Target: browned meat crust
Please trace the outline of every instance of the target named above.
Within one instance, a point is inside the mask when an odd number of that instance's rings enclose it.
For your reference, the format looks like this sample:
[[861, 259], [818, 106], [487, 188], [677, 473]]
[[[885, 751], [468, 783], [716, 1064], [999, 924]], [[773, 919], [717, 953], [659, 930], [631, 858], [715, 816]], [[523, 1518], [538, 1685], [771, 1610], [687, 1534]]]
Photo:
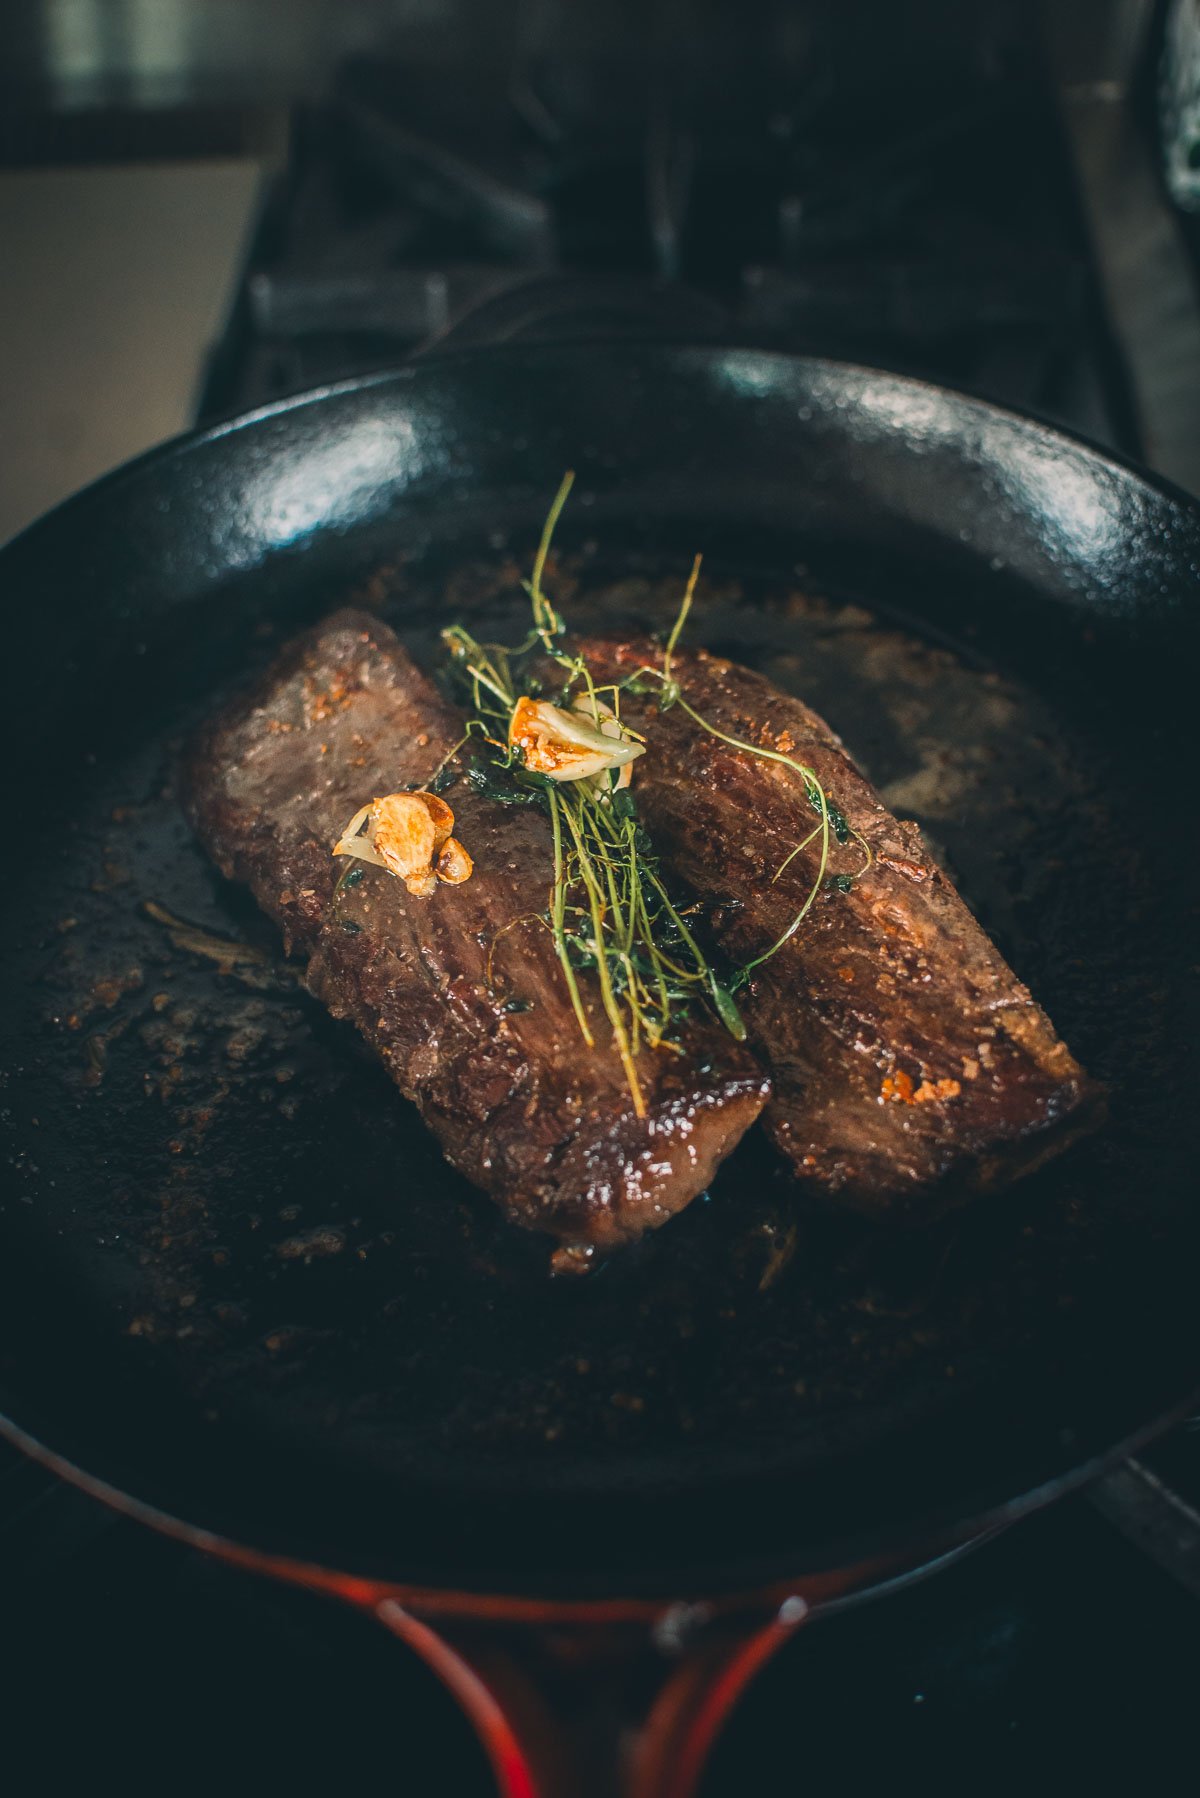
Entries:
[[[930, 856], [916, 825], [893, 818], [823, 719], [752, 672], [702, 652], [675, 655], [671, 671], [693, 708], [725, 734], [781, 751], [809, 766], [874, 855], [873, 867], [848, 892], [824, 890], [796, 936], [762, 967], [741, 999], [752, 1042], [771, 1071], [775, 1091], [764, 1124], [798, 1174], [816, 1189], [872, 1213], [936, 1208], [956, 1185], [987, 1184], [1042, 1161], [1093, 1120], [1098, 1092]], [[804, 901], [818, 865], [819, 841], [772, 879], [793, 848], [817, 822], [796, 772], [724, 745], [675, 707], [659, 714], [655, 698], [623, 698], [622, 715], [650, 741], [634, 780], [639, 809], [664, 857], [699, 897], [712, 903], [714, 933], [733, 962], [743, 965], [778, 941]], [[644, 664], [661, 667], [661, 651], [646, 642], [584, 644], [595, 679], [622, 679]], [[861, 868], [863, 853], [852, 841], [835, 852], [831, 873]]]
[[513, 1221], [575, 1243], [611, 1246], [661, 1224], [696, 1196], [763, 1107], [769, 1084], [722, 1028], [698, 1021], [681, 1056], [646, 1050], [637, 1060], [648, 1116], [637, 1119], [604, 1015], [589, 997], [598, 1048], [586, 1050], [549, 937], [541, 922], [553, 873], [549, 823], [536, 811], [500, 806], [459, 780], [444, 793], [476, 871], [466, 883], [414, 898], [394, 875], [372, 866], [333, 900], [335, 881], [348, 864], [331, 860], [331, 847], [358, 808], [375, 796], [426, 785], [462, 733], [462, 719], [420, 672], [389, 630], [365, 614], [346, 611], [330, 619], [288, 650], [256, 693], [233, 704], [202, 733], [185, 768], [185, 800], [196, 830], [225, 875], [248, 883], [291, 947], [308, 957], [308, 985], [336, 1016], [352, 1018], [406, 1096], [414, 1100], [453, 1164], [491, 1195]]

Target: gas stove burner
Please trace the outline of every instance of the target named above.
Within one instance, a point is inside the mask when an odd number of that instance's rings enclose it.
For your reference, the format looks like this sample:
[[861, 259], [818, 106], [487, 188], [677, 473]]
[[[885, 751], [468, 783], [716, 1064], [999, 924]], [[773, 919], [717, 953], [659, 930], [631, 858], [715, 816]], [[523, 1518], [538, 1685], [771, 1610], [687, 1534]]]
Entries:
[[344, 67], [328, 104], [298, 116], [292, 157], [267, 207], [229, 333], [214, 359], [201, 411], [205, 420], [401, 360], [425, 347], [628, 335], [713, 340], [869, 362], [935, 378], [1070, 423], [1090, 437], [1136, 451], [1118, 360], [1108, 343], [1069, 163], [1050, 94], [1031, 74], [1005, 82], [972, 65], [966, 84], [913, 111], [886, 105], [839, 120], [806, 78], [789, 85], [769, 60], [727, 43], [723, 71], [712, 42], [685, 70], [650, 69], [643, 81], [619, 81], [598, 40], [589, 50], [568, 33], [522, 45], [515, 61], [477, 59], [451, 82], [423, 80], [385, 57]]

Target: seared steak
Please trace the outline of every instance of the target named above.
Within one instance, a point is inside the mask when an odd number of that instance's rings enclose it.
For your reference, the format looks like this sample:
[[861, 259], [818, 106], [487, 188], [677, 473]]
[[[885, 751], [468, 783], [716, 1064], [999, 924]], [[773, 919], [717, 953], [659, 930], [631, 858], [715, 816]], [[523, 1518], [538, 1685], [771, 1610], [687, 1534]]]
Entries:
[[[842, 891], [865, 857], [854, 839], [835, 845], [824, 888], [795, 936], [755, 973], [739, 998], [753, 1044], [771, 1071], [774, 1093], [763, 1123], [798, 1175], [813, 1187], [869, 1212], [930, 1208], [949, 1192], [942, 1177], [957, 1171], [965, 1184], [983, 1184], [1034, 1164], [1078, 1132], [1097, 1091], [932, 859], [916, 825], [894, 819], [821, 717], [753, 672], [701, 652], [675, 654], [671, 672], [691, 706], [724, 734], [780, 751], [813, 769], [828, 795], [873, 853], [870, 870]], [[622, 697], [622, 716], [649, 741], [633, 780], [639, 811], [667, 862], [710, 910], [714, 935], [734, 964], [744, 965], [770, 948], [789, 927], [811, 889], [821, 853], [816, 840], [774, 878], [793, 848], [820, 822], [797, 772], [730, 747], [703, 730], [678, 705], [661, 712], [650, 692]], [[599, 641], [582, 645], [597, 681], [620, 680], [645, 665], [661, 668], [663, 652], [647, 641], [616, 644]]]
[[[769, 1085], [721, 1026], [696, 1020], [681, 1055], [645, 1050], [636, 1061], [647, 1113], [639, 1119], [598, 998], [584, 991], [597, 1046], [586, 1049], [543, 915], [552, 879], [550, 825], [540, 811], [500, 805], [459, 777], [443, 793], [455, 813], [454, 834], [475, 861], [471, 878], [416, 897], [386, 869], [331, 858], [331, 849], [357, 810], [374, 797], [425, 787], [462, 736], [463, 719], [416, 667], [390, 631], [368, 615], [343, 611], [291, 647], [255, 694], [235, 702], [202, 733], [185, 768], [185, 800], [197, 831], [224, 874], [249, 884], [263, 908], [282, 926], [288, 946], [308, 958], [307, 984], [335, 1015], [353, 1019], [404, 1094], [415, 1101], [451, 1163], [492, 1196], [512, 1220], [574, 1244], [610, 1246], [658, 1226], [697, 1195], [762, 1108]], [[335, 893], [336, 882], [352, 867], [362, 873]]]

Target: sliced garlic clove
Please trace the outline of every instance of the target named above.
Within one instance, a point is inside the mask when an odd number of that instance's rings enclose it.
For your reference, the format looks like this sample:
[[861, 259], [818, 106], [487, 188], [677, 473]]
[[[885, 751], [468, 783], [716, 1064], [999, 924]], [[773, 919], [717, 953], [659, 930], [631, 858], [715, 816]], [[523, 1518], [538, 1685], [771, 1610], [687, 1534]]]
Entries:
[[434, 822], [422, 797], [411, 793], [399, 793], [375, 800], [372, 809], [371, 837], [373, 845], [391, 872], [404, 879], [410, 891], [418, 891], [409, 881], [431, 879], [436, 836]]
[[[526, 767], [557, 781], [585, 780], [608, 769], [625, 766], [645, 751], [642, 745], [625, 736], [616, 720], [603, 719], [601, 724], [550, 704], [521, 697], [514, 710], [509, 731], [509, 742], [521, 749]], [[604, 729], [605, 723], [616, 727], [616, 737]]]
[[473, 870], [473, 861], [463, 845], [454, 837], [449, 837], [441, 848], [437, 858], [436, 867], [437, 878], [445, 883], [453, 885], [461, 884], [469, 878]]
[[435, 892], [439, 878], [455, 885], [469, 878], [474, 866], [465, 849], [451, 835], [454, 819], [452, 808], [436, 794], [421, 790], [381, 796], [358, 810], [335, 846], [332, 854], [349, 856], [379, 866], [403, 880], [409, 893], [426, 898]]
[[599, 730], [605, 737], [619, 742], [624, 734], [620, 722], [610, 707], [598, 699], [594, 700], [585, 693], [580, 693], [572, 702], [571, 713]]
[[[600, 717], [599, 728], [606, 738], [629, 741], [619, 720], [611, 709], [600, 700], [594, 702], [585, 694], [578, 695], [572, 706], [573, 712], [594, 723], [596, 712]], [[587, 783], [599, 798], [631, 787], [633, 773], [633, 761], [638, 753], [644, 753], [644, 745], [636, 741], [636, 754], [620, 767], [617, 780], [610, 782], [605, 777], [609, 770], [603, 770]]]
[[427, 809], [434, 827], [434, 842], [435, 850], [439, 850], [452, 833], [454, 825], [454, 813], [451, 807], [440, 795], [424, 790], [417, 790], [412, 796], [422, 801]]
[[369, 803], [359, 809], [347, 825], [332, 852], [333, 856], [362, 856], [368, 839], [358, 834], [370, 815], [373, 806]]
[[388, 865], [384, 859], [373, 847], [367, 835], [363, 834], [350, 839], [347, 835], [332, 851], [334, 856], [345, 856], [387, 869]]
[[404, 884], [409, 893], [415, 896], [424, 898], [432, 895], [436, 890], [438, 882], [437, 876], [431, 868], [421, 872], [404, 877]]
[[555, 707], [546, 708], [554, 714], [560, 733], [568, 742], [576, 744], [581, 748], [605, 754], [608, 758], [608, 765], [616, 767], [625, 765], [644, 753], [644, 745], [625, 734], [616, 718], [610, 714], [602, 715], [599, 726], [592, 719], [590, 702], [585, 701], [589, 716], [581, 716], [577, 711], [567, 712]]

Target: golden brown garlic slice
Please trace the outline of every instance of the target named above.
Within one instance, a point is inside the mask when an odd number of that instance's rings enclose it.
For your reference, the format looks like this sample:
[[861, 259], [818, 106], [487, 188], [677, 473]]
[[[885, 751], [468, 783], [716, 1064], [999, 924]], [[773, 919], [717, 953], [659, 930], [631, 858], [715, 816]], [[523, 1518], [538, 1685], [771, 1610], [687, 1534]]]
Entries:
[[403, 880], [408, 892], [426, 898], [434, 892], [439, 880], [456, 885], [469, 878], [473, 865], [470, 857], [452, 835], [454, 811], [439, 795], [421, 790], [378, 797], [360, 809], [349, 822], [333, 850], [334, 856], [349, 856], [380, 866]]
[[437, 856], [436, 865], [437, 878], [447, 884], [460, 884], [469, 878], [473, 870], [473, 860], [462, 844], [452, 836], [446, 839]]
[[510, 720], [509, 743], [521, 750], [525, 768], [559, 782], [590, 779], [611, 769], [624, 769], [644, 752], [644, 746], [626, 733], [609, 708], [586, 699], [577, 699], [571, 711], [523, 696], [518, 700]]
[[598, 719], [598, 728], [603, 736], [615, 742], [629, 743], [633, 748], [634, 754], [621, 765], [615, 781], [610, 781], [608, 768], [591, 778], [589, 784], [594, 793], [601, 794], [625, 790], [631, 785], [633, 774], [633, 762], [638, 754], [644, 753], [645, 744], [628, 734], [612, 709], [599, 700], [592, 700], [584, 693], [577, 696], [572, 705], [572, 711], [594, 725]]

